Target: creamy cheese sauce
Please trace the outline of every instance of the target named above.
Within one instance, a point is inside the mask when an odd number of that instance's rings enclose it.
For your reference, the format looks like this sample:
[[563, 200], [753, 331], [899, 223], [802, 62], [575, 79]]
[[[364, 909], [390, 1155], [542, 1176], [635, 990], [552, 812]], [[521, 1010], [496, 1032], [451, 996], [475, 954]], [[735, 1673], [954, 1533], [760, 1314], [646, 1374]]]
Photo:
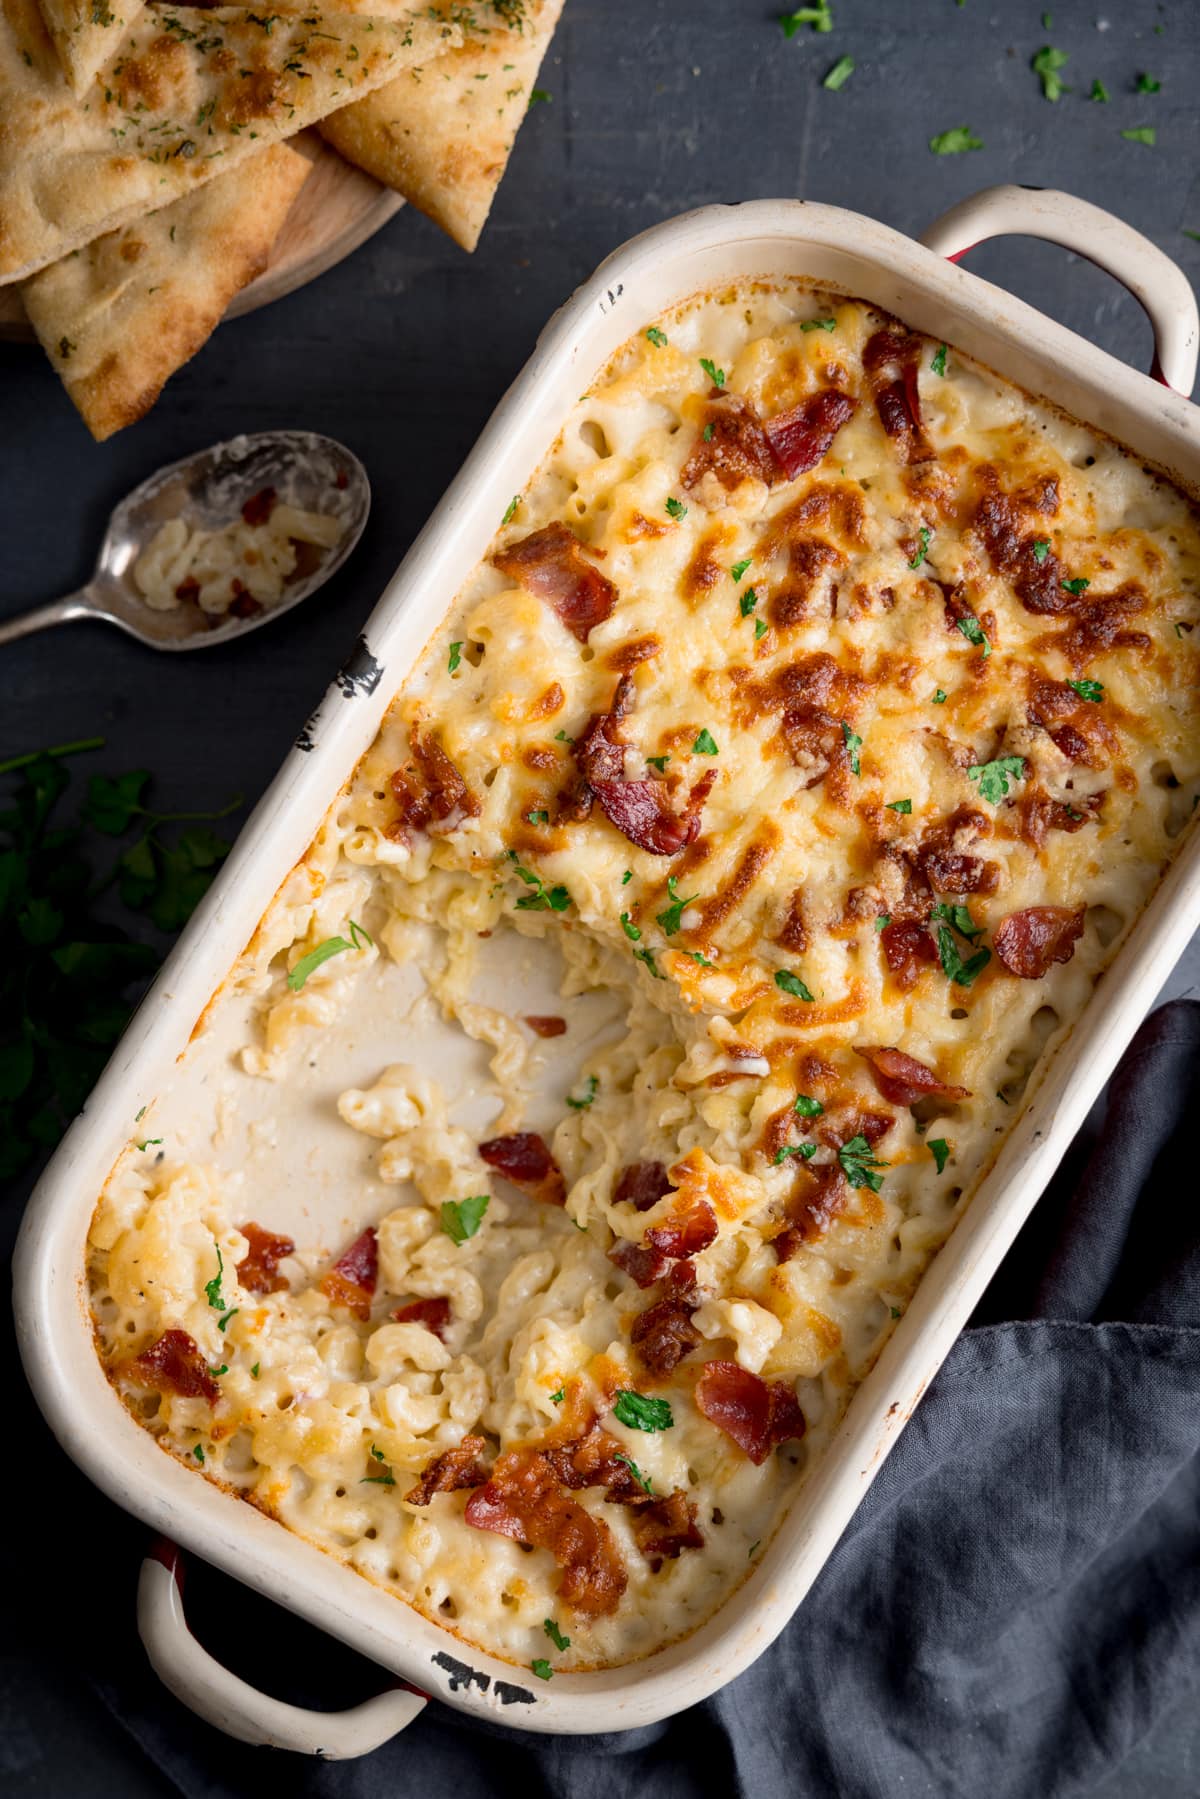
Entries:
[[[793, 286], [745, 285], [687, 303], [631, 340], [596, 378], [496, 537], [465, 589], [238, 966], [229, 990], [257, 996], [238, 1081], [287, 1081], [389, 962], [417, 967], [436, 1008], [488, 1051], [495, 1136], [521, 1131], [538, 1066], [576, 1053], [570, 1027], [580, 995], [606, 989], [623, 1021], [580, 1065], [548, 1144], [562, 1187], [540, 1198], [501, 1177], [427, 1069], [392, 1063], [337, 1101], [344, 1129], [361, 1134], [363, 1181], [396, 1192], [377, 1220], [378, 1279], [357, 1314], [328, 1270], [346, 1244], [301, 1242], [280, 1260], [277, 1292], [243, 1285], [255, 1196], [217, 1167], [132, 1147], [110, 1179], [90, 1232], [93, 1300], [104, 1361], [128, 1404], [169, 1449], [469, 1641], [543, 1673], [631, 1661], [696, 1627], [740, 1584], [992, 1160], [1041, 1061], [1073, 1021], [1174, 851], [1200, 786], [1194, 626], [1200, 613], [1200, 539], [1189, 500], [1122, 450], [937, 343], [913, 337], [863, 304]], [[562, 1557], [469, 1522], [478, 1487], [407, 1497], [435, 1458], [476, 1436], [482, 1456], [575, 1446], [596, 1424], [605, 1435], [606, 1479], [559, 1486], [595, 1525], [626, 1585], [614, 1604], [572, 1606], [561, 1593]], [[688, 1211], [710, 1224], [681, 1300], [686, 1352], [669, 1368], [638, 1343], [638, 1316], [679, 1288], [634, 1283], [627, 1251]], [[478, 953], [543, 938], [562, 954], [561, 1038], [528, 1027], [519, 991], [504, 1010], [479, 997]], [[706, 1362], [735, 1363], [804, 1415], [756, 1464], [702, 1400]], [[557, 521], [615, 596], [584, 637], [565, 622], [522, 544]], [[856, 401], [817, 463], [789, 479], [753, 434], [824, 392]], [[613, 1485], [614, 1459], [703, 1540], [647, 1548], [646, 1511]], [[155, 1344], [186, 1332], [203, 1378], [154, 1379]], [[669, 1171], [664, 1195], [641, 1211], [619, 1192], [624, 1170], [649, 1162]], [[626, 835], [633, 786], [659, 831], [683, 831], [672, 855]], [[393, 1312], [445, 1300], [441, 1333]], [[589, 721], [609, 716], [604, 765], [588, 759]], [[727, 394], [740, 396], [739, 458], [727, 456]], [[622, 1392], [667, 1402], [648, 1430]]]

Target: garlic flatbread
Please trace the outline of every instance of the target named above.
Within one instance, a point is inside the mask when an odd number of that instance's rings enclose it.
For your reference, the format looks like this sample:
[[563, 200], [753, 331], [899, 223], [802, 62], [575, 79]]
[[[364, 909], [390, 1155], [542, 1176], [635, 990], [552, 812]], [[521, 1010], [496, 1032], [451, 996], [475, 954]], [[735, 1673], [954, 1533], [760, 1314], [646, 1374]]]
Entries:
[[312, 167], [309, 157], [287, 144], [273, 144], [168, 206], [90, 242], [82, 250], [39, 272], [23, 285], [22, 298], [37, 335], [94, 438], [99, 442], [145, 415], [171, 375], [202, 347], [235, 294], [262, 271], [283, 220]]
[[71, 89], [77, 96], [82, 97], [98, 72], [115, 54], [126, 31], [143, 9], [143, 0], [38, 0], [40, 11]]
[[430, 66], [417, 66], [321, 122], [321, 134], [345, 157], [403, 195], [465, 249], [473, 251], [485, 223], [565, 0], [483, 0], [468, 12], [451, 7], [466, 33], [461, 48], [450, 50]]
[[354, 95], [369, 91], [410, 65], [425, 63], [461, 40], [457, 26], [436, 18], [390, 20], [343, 12], [258, 14], [243, 8], [198, 9], [148, 4], [123, 39], [118, 53], [84, 103], [70, 95], [34, 0], [0, 0], [0, 283], [22, 279], [101, 235], [167, 204], [272, 142], [289, 137]]

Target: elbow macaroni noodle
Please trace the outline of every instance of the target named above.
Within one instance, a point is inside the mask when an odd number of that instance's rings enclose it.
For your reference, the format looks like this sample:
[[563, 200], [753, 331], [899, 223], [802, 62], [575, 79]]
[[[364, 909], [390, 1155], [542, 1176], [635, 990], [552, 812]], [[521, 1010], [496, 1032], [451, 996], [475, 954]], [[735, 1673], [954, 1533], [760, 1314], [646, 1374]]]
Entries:
[[[501, 1657], [581, 1669], [637, 1659], [698, 1625], [740, 1584], [998, 1150], [1036, 1068], [1073, 1020], [1172, 855], [1200, 782], [1195, 674], [1200, 538], [1188, 500], [1117, 447], [955, 353], [921, 339], [917, 382], [930, 459], [905, 463], [882, 424], [862, 353], [884, 322], [864, 304], [787, 285], [746, 284], [687, 303], [622, 348], [580, 401], [493, 548], [562, 520], [620, 597], [582, 644], [549, 603], [485, 561], [474, 574], [251, 944], [231, 986], [259, 996], [237, 1079], [286, 1081], [389, 962], [418, 968], [430, 1006], [483, 1046], [498, 1133], [520, 1129], [538, 1056], [578, 1057], [572, 1033], [539, 1049], [518, 1014], [479, 998], [480, 938], [560, 951], [563, 1017], [598, 989], [619, 1003], [621, 1024], [574, 1067], [573, 1099], [548, 1138], [567, 1191], [562, 1207], [529, 1197], [499, 1177], [415, 1053], [337, 1097], [337, 1118], [361, 1137], [364, 1176], [396, 1192], [378, 1222], [378, 1289], [368, 1319], [327, 1298], [318, 1279], [342, 1245], [300, 1242], [279, 1292], [246, 1292], [237, 1279], [253, 1203], [213, 1167], [129, 1150], [112, 1175], [91, 1225], [91, 1283], [102, 1355], [128, 1403], [170, 1451], [202, 1468], [398, 1597]], [[557, 1596], [553, 1557], [465, 1522], [463, 1491], [412, 1504], [404, 1495], [433, 1458], [473, 1433], [501, 1451], [553, 1437], [565, 1395], [590, 1404], [657, 1494], [685, 1491], [705, 1542], [656, 1565], [638, 1550], [630, 1511], [589, 1487], [572, 1496], [615, 1537], [630, 1585], [610, 1616], [572, 1615]], [[712, 370], [768, 420], [831, 385], [860, 401], [818, 466], [787, 482], [683, 475], [703, 436]], [[561, 810], [578, 772], [571, 749], [631, 670], [637, 703], [623, 723], [623, 780], [661, 779], [677, 812], [700, 775], [715, 771], [697, 841], [669, 860], [632, 842], [596, 804], [584, 818]], [[630, 1340], [631, 1321], [650, 1300], [607, 1254], [669, 1220], [681, 1198], [711, 1206], [717, 1234], [694, 1259], [696, 1348], [666, 1375], [648, 1374]], [[1005, 496], [1054, 491], [1033, 527], [1083, 594], [1125, 596], [1092, 641], [1068, 636], [1079, 613], [1027, 609], [980, 534], [988, 468]], [[991, 960], [968, 986], [926, 955], [907, 982], [884, 953], [881, 925], [903, 910], [928, 831], [950, 819], [946, 854], [991, 865], [990, 885], [934, 886], [929, 899], [958, 909], [945, 934], [960, 963], [988, 947]], [[808, 1430], [755, 1465], [696, 1405], [696, 1367], [714, 1356], [795, 1389]], [[789, 740], [769, 688], [783, 670], [827, 653], [847, 687], [842, 748]], [[845, 1157], [823, 1126], [883, 1115], [876, 1180], [844, 1184], [838, 1205], [785, 1256], [779, 1231], [812, 1181]], [[477, 805], [416, 829], [399, 822], [391, 776], [431, 732]], [[1001, 964], [1002, 920], [1046, 905], [1070, 910], [1083, 924], [1072, 954], [1027, 979]], [[188, 1332], [218, 1381], [219, 1401], [131, 1385], [123, 1370], [167, 1328]], [[889, 1102], [856, 1049], [897, 1046], [966, 1097]], [[636, 1431], [605, 1410], [614, 1387], [668, 1399], [671, 1428]], [[671, 1192], [643, 1212], [615, 1196], [622, 1169], [655, 1160], [670, 1170]], [[152, 594], [200, 565], [172, 524], [155, 540]], [[1074, 682], [1073, 738], [1038, 715], [1038, 682]], [[460, 1242], [444, 1228], [443, 1206], [487, 1195], [482, 1223]], [[287, 974], [354, 920], [364, 934], [290, 987]], [[448, 1299], [445, 1340], [394, 1308]], [[1005, 756], [1023, 766], [988, 800], [978, 770]], [[961, 631], [952, 599], [966, 594], [985, 643]], [[572, 1638], [563, 1654], [547, 1649], [546, 1617]], [[824, 1111], [798, 1115], [796, 1096], [817, 1093]]]

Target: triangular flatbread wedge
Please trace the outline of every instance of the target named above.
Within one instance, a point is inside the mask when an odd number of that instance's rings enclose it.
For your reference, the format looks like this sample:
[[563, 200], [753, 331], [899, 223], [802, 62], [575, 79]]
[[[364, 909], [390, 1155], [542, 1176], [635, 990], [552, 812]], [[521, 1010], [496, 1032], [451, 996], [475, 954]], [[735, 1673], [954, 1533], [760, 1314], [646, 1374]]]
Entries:
[[0, 283], [24, 278], [75, 249], [191, 191], [270, 143], [291, 136], [355, 94], [369, 91], [410, 65], [430, 62], [442, 48], [461, 42], [457, 27], [433, 17], [393, 21], [342, 12], [258, 14], [243, 8], [198, 9], [152, 4], [141, 13], [85, 103], [70, 96], [34, 0], [0, 0]]
[[274, 143], [171, 205], [95, 240], [75, 254], [39, 272], [22, 286], [22, 299], [35, 331], [94, 438], [99, 442], [146, 414], [169, 377], [204, 345], [235, 293], [264, 269], [274, 239], [312, 164], [299, 148]]
[[565, 0], [483, 0], [466, 15], [458, 8], [466, 36], [462, 47], [440, 56], [434, 65], [414, 68], [321, 122], [321, 134], [344, 156], [395, 190], [426, 214], [466, 250], [473, 250], [485, 223]]
[[38, 5], [70, 87], [77, 96], [83, 96], [99, 70], [115, 55], [124, 33], [143, 9], [143, 0], [38, 0]]

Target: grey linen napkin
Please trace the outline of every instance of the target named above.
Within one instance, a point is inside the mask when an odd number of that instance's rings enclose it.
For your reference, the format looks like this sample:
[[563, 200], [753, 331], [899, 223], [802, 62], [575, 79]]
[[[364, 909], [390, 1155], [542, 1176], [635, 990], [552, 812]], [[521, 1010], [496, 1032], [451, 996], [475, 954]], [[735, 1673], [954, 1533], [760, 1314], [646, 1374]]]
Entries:
[[[190, 1799], [225, 1799], [278, 1779], [304, 1799], [478, 1799], [504, 1791], [585, 1799], [690, 1799], [715, 1792], [761, 1799], [798, 1796], [1041, 1799], [1088, 1792], [1200, 1678], [1200, 1236], [1195, 1143], [1200, 1104], [1200, 1004], [1177, 1000], [1148, 1019], [1119, 1067], [1103, 1118], [1076, 1144], [800, 1611], [761, 1661], [708, 1702], [650, 1730], [578, 1739], [546, 1739], [473, 1722], [434, 1705], [400, 1738], [357, 1764], [317, 1764], [234, 1745], [192, 1718], [158, 1686], [129, 1640], [119, 1660], [89, 1658], [93, 1687], [162, 1772]], [[199, 1635], [249, 1677], [299, 1702], [335, 1707], [365, 1696], [379, 1680], [368, 1665], [214, 1574], [198, 1569], [189, 1592]]]

